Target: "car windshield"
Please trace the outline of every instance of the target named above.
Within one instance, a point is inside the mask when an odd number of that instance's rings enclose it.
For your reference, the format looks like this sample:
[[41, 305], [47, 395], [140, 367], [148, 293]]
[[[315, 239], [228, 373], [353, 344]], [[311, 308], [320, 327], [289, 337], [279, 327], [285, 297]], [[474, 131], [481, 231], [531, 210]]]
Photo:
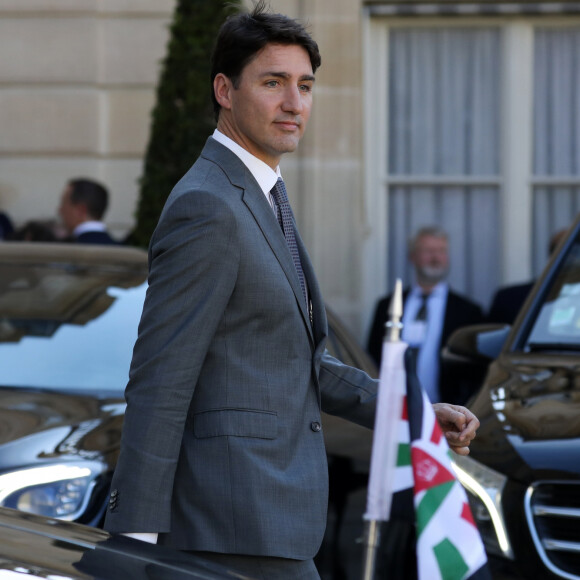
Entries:
[[578, 235], [560, 266], [542, 303], [537, 317], [525, 343], [524, 350], [555, 349], [580, 350], [580, 241]]
[[113, 265], [83, 265], [57, 263], [53, 264], [0, 264], [0, 385], [6, 387], [20, 387], [77, 391], [90, 390], [122, 393], [127, 381], [131, 356], [146, 289], [146, 274], [143, 269], [129, 269]]

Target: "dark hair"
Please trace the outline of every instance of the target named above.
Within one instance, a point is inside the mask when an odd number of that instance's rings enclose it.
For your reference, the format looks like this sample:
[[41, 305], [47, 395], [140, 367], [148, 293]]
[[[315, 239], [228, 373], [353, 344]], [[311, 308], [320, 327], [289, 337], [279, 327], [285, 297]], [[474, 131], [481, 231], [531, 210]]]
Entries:
[[229, 17], [220, 28], [216, 41], [211, 59], [211, 94], [215, 117], [217, 121], [221, 107], [215, 97], [213, 89], [213, 81], [220, 72], [231, 80], [236, 89], [239, 85], [240, 77], [244, 68], [267, 44], [298, 45], [304, 48], [308, 53], [314, 73], [321, 64], [321, 59], [317, 43], [312, 38], [301, 23], [284, 15], [267, 12], [266, 0], [259, 0], [250, 13], [242, 13]]
[[71, 188], [70, 201], [74, 204], [82, 203], [87, 206], [87, 211], [90, 217], [96, 220], [101, 220], [107, 208], [108, 202], [108, 192], [106, 188], [98, 182], [84, 178], [77, 178], [69, 181], [68, 184]]

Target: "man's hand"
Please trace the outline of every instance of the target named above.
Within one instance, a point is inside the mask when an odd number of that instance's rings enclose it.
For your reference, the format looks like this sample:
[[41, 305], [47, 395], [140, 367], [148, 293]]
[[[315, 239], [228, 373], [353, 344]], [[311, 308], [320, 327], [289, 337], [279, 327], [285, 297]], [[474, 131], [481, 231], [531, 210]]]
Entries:
[[443, 403], [437, 403], [432, 405], [440, 425], [450, 447], [454, 452], [460, 455], [469, 455], [469, 443], [475, 438], [476, 431], [480, 424], [476, 416], [466, 408], [462, 406]]

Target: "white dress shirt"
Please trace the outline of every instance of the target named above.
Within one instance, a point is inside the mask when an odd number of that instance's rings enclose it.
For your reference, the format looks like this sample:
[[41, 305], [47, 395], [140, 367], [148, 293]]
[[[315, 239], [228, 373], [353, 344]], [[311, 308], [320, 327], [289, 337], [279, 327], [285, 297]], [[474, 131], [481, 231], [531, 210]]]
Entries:
[[106, 232], [106, 226], [104, 222], [95, 220], [90, 220], [92, 221], [87, 221], [80, 224], [74, 229], [73, 234], [74, 237], [77, 237], [86, 232]]
[[416, 317], [421, 305], [423, 291], [418, 285], [413, 286], [406, 299], [404, 306], [402, 339], [411, 346], [419, 349], [417, 364], [417, 374], [420, 382], [432, 403], [440, 401], [439, 383], [440, 355], [440, 344], [445, 314], [449, 286], [446, 282], [442, 282], [433, 288], [427, 299], [427, 316], [425, 321], [415, 321]]
[[281, 175], [279, 167], [275, 171], [268, 165], [250, 153], [231, 139], [215, 128], [212, 137], [217, 141], [232, 151], [241, 160], [251, 173], [264, 193], [275, 214], [276, 213], [275, 202], [270, 192]]

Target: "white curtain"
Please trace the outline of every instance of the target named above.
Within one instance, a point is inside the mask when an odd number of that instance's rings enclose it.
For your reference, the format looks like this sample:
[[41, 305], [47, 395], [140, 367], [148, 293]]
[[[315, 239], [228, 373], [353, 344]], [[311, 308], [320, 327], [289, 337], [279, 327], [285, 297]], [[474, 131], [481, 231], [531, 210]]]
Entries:
[[[412, 282], [412, 273], [407, 261], [407, 241], [420, 226], [439, 225], [450, 235], [451, 272], [449, 280], [452, 287], [486, 306], [499, 281], [499, 188], [496, 182], [500, 172], [500, 77], [501, 47], [499, 30], [492, 28], [392, 28], [389, 37], [389, 124], [387, 168], [390, 182], [388, 198], [389, 289], [399, 276], [407, 283]], [[451, 183], [445, 183], [445, 176], [452, 176]]]
[[[556, 232], [568, 226], [580, 209], [580, 28], [540, 28], [535, 30], [534, 76], [534, 176], [538, 183], [534, 188], [533, 259], [533, 272], [537, 276], [545, 265], [548, 254], [549, 239]], [[549, 177], [561, 182], [551, 186]], [[542, 178], [546, 178], [546, 184], [542, 184]]]

